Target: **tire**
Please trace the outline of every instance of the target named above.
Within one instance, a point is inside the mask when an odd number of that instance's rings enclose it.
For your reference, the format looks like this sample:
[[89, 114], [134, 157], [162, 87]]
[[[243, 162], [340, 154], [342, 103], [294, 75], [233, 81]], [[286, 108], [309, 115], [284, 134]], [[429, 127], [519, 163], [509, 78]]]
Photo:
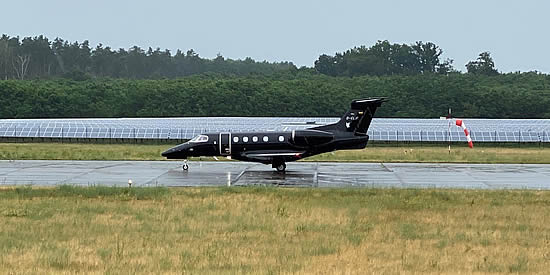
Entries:
[[280, 164], [279, 164], [275, 167], [278, 172], [284, 172], [286, 169], [286, 164], [284, 163]]
[[184, 164], [182, 167], [183, 171], [187, 171], [189, 167], [188, 164]]

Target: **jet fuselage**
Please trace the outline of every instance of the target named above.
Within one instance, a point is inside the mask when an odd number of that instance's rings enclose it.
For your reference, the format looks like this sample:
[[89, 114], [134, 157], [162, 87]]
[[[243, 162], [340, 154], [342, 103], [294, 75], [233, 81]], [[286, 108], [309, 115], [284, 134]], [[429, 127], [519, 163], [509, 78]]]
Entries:
[[296, 161], [302, 158], [335, 150], [352, 149], [362, 149], [367, 145], [368, 139], [368, 135], [362, 136], [356, 136], [350, 135], [345, 138], [341, 136], [337, 138], [331, 133], [314, 130], [298, 130], [300, 131], [282, 132], [261, 132], [239, 133], [212, 133], [201, 135], [205, 141], [189, 141], [174, 147], [161, 154], [168, 159], [187, 159], [188, 157], [211, 156], [229, 156], [233, 159], [258, 162], [267, 164]]

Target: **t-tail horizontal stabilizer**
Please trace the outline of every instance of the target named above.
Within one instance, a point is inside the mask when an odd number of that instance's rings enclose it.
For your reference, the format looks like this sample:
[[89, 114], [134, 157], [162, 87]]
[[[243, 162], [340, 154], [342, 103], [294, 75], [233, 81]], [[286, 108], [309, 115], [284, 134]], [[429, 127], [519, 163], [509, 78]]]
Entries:
[[346, 113], [337, 123], [318, 127], [312, 129], [327, 131], [331, 131], [352, 132], [356, 135], [366, 135], [366, 134], [377, 108], [380, 107], [383, 102], [387, 101], [386, 98], [381, 97], [379, 98], [372, 98], [353, 100], [351, 104], [351, 108]]

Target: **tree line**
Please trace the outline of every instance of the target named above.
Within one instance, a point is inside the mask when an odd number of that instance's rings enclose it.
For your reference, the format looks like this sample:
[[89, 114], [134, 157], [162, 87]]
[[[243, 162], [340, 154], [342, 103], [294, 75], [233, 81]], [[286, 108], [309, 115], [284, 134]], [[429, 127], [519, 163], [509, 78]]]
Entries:
[[466, 74], [441, 75], [437, 74], [380, 76], [336, 77], [321, 75], [262, 75], [240, 76], [201, 75], [175, 79], [151, 80], [113, 79], [104, 78], [83, 80], [79, 81], [61, 78], [45, 80], [0, 80], [0, 118], [133, 117], [208, 116], [340, 116], [346, 111], [352, 99], [374, 96], [386, 96], [391, 100], [376, 112], [378, 117], [402, 117], [435, 118], [445, 114], [449, 107], [453, 107], [453, 114], [459, 117], [508, 118], [550, 118], [550, 76], [531, 72], [502, 74], [497, 76]]
[[116, 49], [100, 44], [93, 49], [87, 40], [80, 43], [76, 41], [71, 43], [60, 38], [51, 41], [43, 36], [21, 38], [4, 35], [0, 39], [0, 79], [28, 79], [61, 77], [79, 79], [94, 77], [101, 77], [142, 79], [173, 78], [206, 73], [216, 73], [237, 75], [260, 74], [272, 74], [278, 71], [285, 71], [297, 68], [290, 62], [258, 62], [248, 57], [243, 60], [234, 60], [225, 58], [220, 54], [214, 59], [201, 58], [192, 48], [184, 52], [178, 49], [174, 55], [168, 49], [162, 50], [158, 48], [154, 49], [150, 47], [146, 50], [136, 46], [126, 49], [122, 48]]
[[[374, 45], [370, 47], [363, 46], [354, 48], [341, 53], [337, 53], [333, 56], [323, 54], [315, 61], [314, 68], [320, 73], [332, 76], [347, 76], [352, 77], [366, 75], [376, 76], [391, 75], [404, 75], [437, 74], [446, 75], [459, 72], [453, 66], [453, 59], [448, 59], [442, 60], [443, 49], [431, 42], [425, 42], [419, 41], [413, 44], [393, 44], [386, 40], [384, 41], [379, 41]], [[493, 60], [489, 52], [482, 52], [476, 60], [469, 62], [466, 66], [468, 74], [494, 75], [498, 74]]]
[[[242, 76], [253, 74], [269, 75], [280, 74], [321, 74], [331, 76], [344, 76], [351, 77], [367, 75], [374, 76], [436, 74], [446, 75], [459, 72], [453, 67], [451, 59], [442, 60], [443, 49], [431, 42], [418, 42], [411, 44], [393, 44], [388, 41], [379, 41], [371, 47], [361, 46], [333, 55], [322, 54], [315, 62], [312, 68], [304, 67], [298, 68], [291, 62], [258, 62], [248, 57], [243, 60], [228, 59], [219, 54], [213, 59], [202, 58], [192, 49], [184, 51], [178, 49], [174, 55], [170, 50], [157, 48], [143, 49], [137, 46], [126, 49], [113, 49], [102, 44], [92, 47], [88, 41], [72, 42], [57, 38], [52, 41], [43, 36], [19, 38], [3, 35], [0, 39], [0, 79], [43, 79], [61, 77], [79, 80], [90, 78], [108, 77], [113, 78], [148, 79], [175, 78], [208, 73]], [[495, 64], [488, 52], [482, 52], [478, 59], [470, 62], [466, 66], [468, 74], [498, 75]]]

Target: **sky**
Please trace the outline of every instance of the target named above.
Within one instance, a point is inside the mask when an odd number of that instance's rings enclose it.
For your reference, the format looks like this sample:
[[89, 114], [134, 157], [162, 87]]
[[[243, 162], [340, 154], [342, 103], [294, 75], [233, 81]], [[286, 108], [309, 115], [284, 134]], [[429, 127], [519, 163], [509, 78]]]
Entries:
[[168, 49], [175, 53], [176, 49], [194, 49], [201, 57], [212, 58], [219, 53], [227, 58], [242, 59], [249, 57], [259, 61], [290, 61], [299, 66], [313, 66], [314, 61], [322, 54], [332, 55], [360, 45], [371, 46], [379, 40], [388, 40], [393, 43], [433, 42], [444, 51], [443, 58], [453, 59], [455, 68], [464, 71], [466, 62], [476, 59], [480, 52], [489, 51], [498, 70], [503, 72], [534, 71], [550, 73], [550, 15], [550, 1], [536, 0], [511, 1], [507, 0], [463, 0], [459, 1], [437, 0], [400, 1], [396, 0], [361, 1], [343, 0], [334, 1], [316, 0], [224, 0], [203, 0], [199, 1], [169, 0], [144, 1], [140, 0], [99, 0], [93, 1], [71, 0], [38, 0], [6, 1], [0, 4], [0, 33], [20, 37], [43, 35], [51, 39], [59, 37], [72, 42], [88, 40], [92, 46], [102, 43], [116, 49], [134, 46]]

